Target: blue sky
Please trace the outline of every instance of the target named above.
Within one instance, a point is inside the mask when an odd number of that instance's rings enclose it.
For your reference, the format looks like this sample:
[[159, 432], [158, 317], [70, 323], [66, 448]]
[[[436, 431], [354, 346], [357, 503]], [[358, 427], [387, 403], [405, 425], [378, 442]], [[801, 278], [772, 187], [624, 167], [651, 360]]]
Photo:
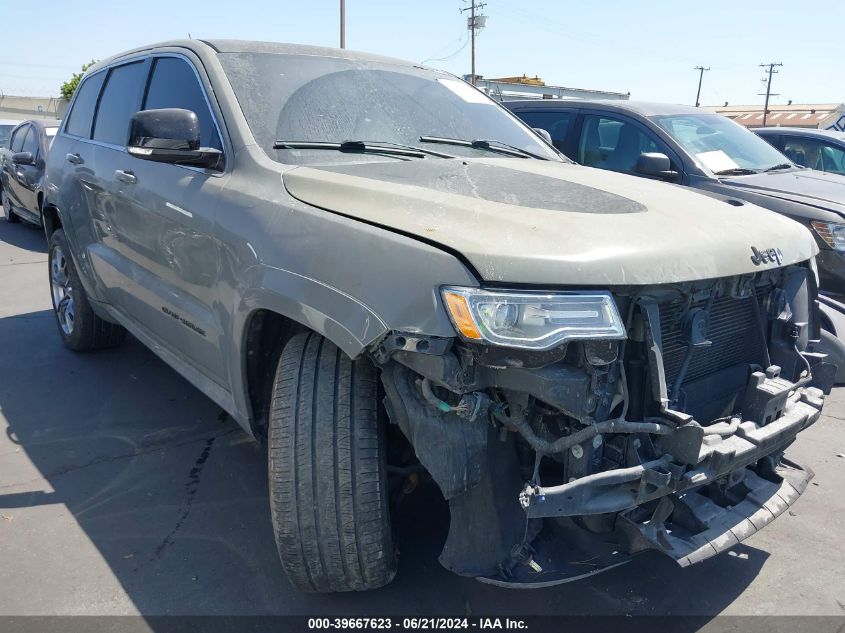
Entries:
[[[539, 0], [486, 0], [487, 27], [478, 38], [478, 72], [486, 76], [539, 75], [550, 84], [631, 92], [632, 98], [684, 103], [694, 102], [698, 76], [695, 65], [709, 66], [702, 92], [702, 104], [762, 103], [759, 62], [784, 62], [772, 89], [782, 95], [773, 102], [842, 102], [845, 98], [843, 75], [842, 20], [845, 10], [842, 0], [817, 0], [810, 5], [773, 1], [745, 0], [700, 2], [655, 0], [648, 3], [616, 0], [586, 2]], [[0, 1], [4, 55], [0, 61], [0, 93], [45, 96], [57, 95], [59, 84], [85, 61], [102, 58], [133, 46], [178, 37], [217, 37], [270, 40], [338, 46], [338, 0], [255, 0], [186, 2], [175, 0], [78, 0], [74, 2], [46, 0], [37, 3], [36, 32], [16, 29], [14, 25], [31, 22], [31, 3]], [[428, 63], [460, 75], [469, 72], [469, 53], [465, 17], [458, 12], [463, 0], [347, 0], [347, 47]]]

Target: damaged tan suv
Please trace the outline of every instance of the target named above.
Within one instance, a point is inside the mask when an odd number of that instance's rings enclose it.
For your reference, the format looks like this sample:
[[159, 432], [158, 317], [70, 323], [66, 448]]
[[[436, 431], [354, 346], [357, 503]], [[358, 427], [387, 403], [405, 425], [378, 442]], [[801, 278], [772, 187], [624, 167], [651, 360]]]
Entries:
[[254, 42], [187, 40], [136, 49], [94, 65], [82, 80], [48, 158], [45, 212], [52, 294], [60, 337], [78, 352], [119, 344], [128, 330], [233, 416], [249, 434], [268, 445], [271, 516], [283, 566], [293, 584], [306, 591], [364, 590], [388, 584], [398, 567], [390, 512], [413, 478], [429, 475], [448, 502], [452, 519], [440, 562], [453, 572], [501, 585], [543, 586], [577, 578], [627, 561], [638, 552], [655, 548], [686, 566], [732, 546], [779, 515], [800, 495], [813, 473], [783, 455], [798, 433], [817, 420], [834, 368], [812, 349], [818, 335], [814, 239], [805, 228], [779, 215], [658, 183], [574, 165], [487, 96], [447, 74], [405, 62], [346, 51]]

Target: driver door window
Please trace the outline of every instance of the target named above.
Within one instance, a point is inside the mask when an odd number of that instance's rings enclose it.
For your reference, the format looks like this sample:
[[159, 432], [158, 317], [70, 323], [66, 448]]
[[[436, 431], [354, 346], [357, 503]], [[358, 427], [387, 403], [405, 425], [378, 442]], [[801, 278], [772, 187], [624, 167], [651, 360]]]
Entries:
[[840, 174], [845, 174], [845, 152], [840, 148], [832, 146], [813, 140], [801, 138], [785, 138], [783, 153], [793, 162], [802, 166], [817, 170]]
[[29, 152], [32, 156], [33, 160], [37, 159], [38, 151], [38, 140], [35, 128], [31, 127], [23, 143], [21, 151], [24, 152]]
[[188, 62], [176, 57], [162, 57], [156, 59], [143, 109], [178, 108], [190, 110], [196, 114], [200, 125], [201, 143], [202, 147], [211, 147], [222, 150], [222, 144], [211, 112], [195, 72]]
[[10, 148], [13, 153], [16, 153], [22, 151], [24, 140], [29, 129], [29, 126], [22, 126], [17, 129], [14, 133], [11, 140], [10, 144]]
[[634, 123], [613, 118], [608, 116], [586, 115], [583, 120], [578, 153], [578, 163], [588, 166], [627, 173], [635, 173], [635, 167], [640, 154], [648, 152], [665, 152], [655, 140]]

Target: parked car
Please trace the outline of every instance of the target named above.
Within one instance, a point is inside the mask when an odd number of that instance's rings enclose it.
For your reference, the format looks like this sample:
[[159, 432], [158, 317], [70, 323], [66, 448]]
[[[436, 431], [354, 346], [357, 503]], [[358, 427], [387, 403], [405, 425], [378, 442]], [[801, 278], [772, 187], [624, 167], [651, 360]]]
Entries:
[[46, 157], [61, 121], [47, 120], [29, 120], [21, 123], [13, 129], [7, 148], [0, 149], [0, 194], [5, 215], [7, 222], [17, 222], [22, 219], [40, 226], [42, 222], [41, 211], [43, 199], [43, 183]]
[[523, 100], [506, 102], [506, 106], [531, 126], [548, 130], [555, 147], [580, 164], [676, 183], [726, 197], [739, 205], [749, 202], [793, 218], [810, 228], [820, 248], [818, 263], [821, 290], [838, 297], [845, 297], [845, 177], [803, 169], [747, 129], [723, 116], [687, 106], [627, 101], [582, 100]]
[[562, 582], [625, 562], [640, 550], [659, 550], [684, 566], [714, 555], [766, 525], [797, 499], [813, 473], [782, 455], [797, 434], [818, 419], [834, 368], [806, 347], [819, 336], [813, 261], [818, 247], [805, 227], [750, 205], [740, 214], [732, 206], [689, 191], [573, 165], [487, 96], [449, 74], [401, 61], [343, 50], [254, 42], [186, 40], [137, 49], [99, 63], [85, 73], [48, 157], [45, 217], [53, 303], [59, 335], [69, 349], [83, 351], [119, 345], [127, 330], [227, 411], [252, 436], [268, 445], [271, 520], [283, 567], [296, 588], [321, 592], [371, 589], [391, 581], [397, 564], [391, 506], [426, 471], [448, 500], [452, 520], [440, 561], [448, 570], [496, 584], [538, 586]]
[[0, 119], [0, 148], [8, 147], [8, 142], [10, 138], [12, 130], [19, 124], [19, 121], [6, 119]]
[[841, 175], [845, 175], [845, 132], [825, 130], [784, 127], [767, 127], [752, 129], [755, 133], [783, 153], [794, 163], [801, 166], [817, 170]]

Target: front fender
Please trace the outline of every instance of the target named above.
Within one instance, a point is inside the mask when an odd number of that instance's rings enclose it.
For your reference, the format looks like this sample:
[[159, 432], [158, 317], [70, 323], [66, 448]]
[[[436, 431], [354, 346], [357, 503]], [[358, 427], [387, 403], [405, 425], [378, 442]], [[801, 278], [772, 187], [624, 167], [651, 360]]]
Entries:
[[326, 283], [285, 269], [264, 265], [252, 269], [249, 289], [244, 292], [238, 312], [239, 329], [242, 333], [250, 314], [259, 309], [271, 310], [295, 321], [326, 337], [352, 358], [356, 357], [370, 344], [388, 331], [388, 327], [379, 315], [361, 301]]
[[246, 345], [247, 328], [253, 315], [260, 310], [272, 311], [303, 325], [327, 338], [352, 358], [356, 357], [371, 343], [387, 332], [387, 325], [369, 306], [328, 284], [295, 272], [273, 266], [259, 265], [247, 270], [244, 287], [240, 290], [240, 300], [233, 314], [232, 348], [228, 356], [229, 369], [231, 377], [240, 377], [240, 385], [236, 379], [232, 383], [235, 405], [243, 422], [249, 419], [251, 410], [246, 379], [244, 346]]

